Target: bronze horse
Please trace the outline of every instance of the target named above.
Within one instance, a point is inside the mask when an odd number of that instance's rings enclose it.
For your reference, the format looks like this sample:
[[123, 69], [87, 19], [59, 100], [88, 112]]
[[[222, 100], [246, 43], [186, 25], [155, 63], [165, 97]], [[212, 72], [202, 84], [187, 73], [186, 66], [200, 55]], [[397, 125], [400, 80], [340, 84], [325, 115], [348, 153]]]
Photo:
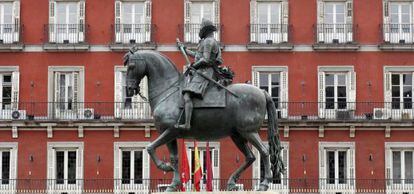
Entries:
[[[248, 84], [233, 84], [226, 87], [235, 93], [238, 97], [227, 93], [227, 104], [225, 108], [194, 109], [192, 121], [192, 126], [190, 130], [183, 130], [175, 129], [174, 126], [179, 118], [181, 113], [180, 104], [182, 101], [182, 95], [180, 89], [183, 84], [183, 75], [179, 72], [174, 64], [165, 56], [158, 52], [152, 51], [140, 51], [134, 52], [130, 51], [124, 58], [124, 63], [127, 67], [127, 93], [131, 95], [140, 94], [139, 87], [140, 82], [146, 75], [148, 80], [149, 96], [149, 102], [152, 110], [155, 126], [161, 135], [147, 147], [148, 152], [151, 158], [158, 168], [164, 171], [172, 171], [174, 174], [172, 182], [166, 191], [176, 191], [181, 187], [180, 175], [178, 171], [178, 155], [177, 138], [203, 140], [201, 141], [216, 140], [229, 136], [238, 148], [245, 156], [245, 161], [230, 177], [227, 184], [227, 190], [237, 190], [236, 183], [242, 172], [246, 170], [256, 159], [248, 145], [249, 142], [258, 149], [265, 168], [265, 178], [260, 184], [259, 191], [264, 191], [268, 189], [269, 182], [272, 178], [272, 172], [280, 173], [284, 173], [284, 165], [281, 159], [280, 154], [281, 149], [277, 127], [276, 112], [274, 103], [268, 93]], [[165, 163], [156, 156], [156, 149], [160, 146], [166, 144], [170, 153], [171, 163]], [[260, 138], [258, 133], [265, 119], [266, 111], [268, 115], [268, 139], [269, 147], [265, 146]]]

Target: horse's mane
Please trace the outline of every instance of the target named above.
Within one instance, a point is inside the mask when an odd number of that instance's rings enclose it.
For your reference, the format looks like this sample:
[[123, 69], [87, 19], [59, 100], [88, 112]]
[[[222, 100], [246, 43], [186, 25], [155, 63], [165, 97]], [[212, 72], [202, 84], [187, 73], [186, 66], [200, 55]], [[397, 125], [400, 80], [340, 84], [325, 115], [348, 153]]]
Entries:
[[134, 52], [134, 54], [143, 55], [148, 55], [150, 57], [163, 60], [163, 62], [164, 62], [173, 68], [176, 72], [180, 73], [180, 72], [175, 64], [165, 55], [157, 51], [147, 50], [142, 50]]

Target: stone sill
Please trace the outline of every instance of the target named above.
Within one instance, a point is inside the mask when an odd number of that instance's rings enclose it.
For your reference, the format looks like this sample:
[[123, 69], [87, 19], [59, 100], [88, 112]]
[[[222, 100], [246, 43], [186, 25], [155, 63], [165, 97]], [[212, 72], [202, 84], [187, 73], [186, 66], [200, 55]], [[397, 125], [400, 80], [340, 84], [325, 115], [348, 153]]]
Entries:
[[378, 46], [380, 50], [387, 51], [414, 51], [414, 44], [401, 44], [395, 43], [397, 44], [387, 43], [383, 43]]
[[294, 47], [293, 44], [287, 43], [272, 44], [268, 44], [262, 43], [264, 44], [258, 43], [250, 43], [246, 45], [247, 49], [253, 51], [289, 51], [293, 50]]
[[22, 43], [15, 43], [13, 44], [0, 44], [0, 52], [18, 52], [23, 50], [24, 46]]
[[135, 46], [138, 50], [154, 50], [158, 47], [157, 46], [156, 44], [152, 42], [147, 42], [149, 43], [140, 43], [130, 44], [114, 43], [109, 45], [110, 49], [113, 51], [130, 51], [128, 50]]
[[360, 47], [361, 46], [356, 43], [340, 43], [336, 44], [330, 43], [317, 43], [312, 45], [313, 49], [319, 51], [355, 51], [359, 49]]
[[50, 43], [46, 43], [43, 45], [43, 49], [47, 51], [63, 51], [61, 52], [70, 51], [88, 51], [90, 47], [90, 45], [86, 43], [70, 44]]

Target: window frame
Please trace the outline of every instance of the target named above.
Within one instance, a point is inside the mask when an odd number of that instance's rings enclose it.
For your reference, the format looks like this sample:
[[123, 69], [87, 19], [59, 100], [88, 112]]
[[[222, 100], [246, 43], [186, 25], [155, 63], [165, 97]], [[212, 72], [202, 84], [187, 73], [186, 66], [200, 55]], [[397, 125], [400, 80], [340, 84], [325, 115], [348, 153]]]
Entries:
[[[385, 142], [385, 177], [387, 181], [386, 182], [386, 190], [387, 192], [396, 190], [395, 189], [396, 186], [400, 192], [410, 192], [414, 186], [414, 182], [411, 178], [411, 183], [407, 183], [407, 182], [400, 179], [399, 183], [394, 181], [393, 176], [393, 152], [398, 150], [401, 154], [401, 151], [409, 151], [413, 153], [413, 172], [411, 173], [414, 173], [414, 143], [412, 142]], [[401, 169], [401, 177], [405, 176], [404, 173], [403, 169]], [[401, 158], [403, 158], [402, 153], [400, 157]], [[403, 165], [402, 162], [401, 165]]]
[[[1, 152], [5, 151], [10, 153], [10, 157], [9, 162], [10, 163], [9, 170], [9, 177], [6, 182], [0, 181], [0, 189], [13, 193], [16, 191], [17, 187], [17, 181], [16, 183], [18, 168], [18, 143], [16, 142], [0, 142], [0, 150]], [[0, 163], [0, 179], [2, 179], [2, 163]]]
[[[347, 80], [349, 79], [347, 74], [349, 73], [347, 72], [332, 72], [326, 71], [325, 74], [325, 109], [338, 110], [348, 110], [347, 105], [348, 91]], [[338, 93], [339, 87], [345, 87], [346, 92], [345, 101], [345, 108], [340, 108], [339, 105], [339, 98], [345, 98], [343, 97], [339, 97]], [[328, 85], [326, 82], [327, 75], [333, 75], [334, 77], [334, 84], [332, 85]], [[326, 91], [328, 87], [333, 87], [334, 89], [334, 96], [332, 97], [327, 97], [327, 93]], [[327, 103], [328, 98], [333, 98], [334, 100], [334, 107], [332, 108], [326, 108], [328, 101]], [[340, 75], [346, 76], [345, 77], [345, 83], [344, 85], [340, 85], [338, 80]]]

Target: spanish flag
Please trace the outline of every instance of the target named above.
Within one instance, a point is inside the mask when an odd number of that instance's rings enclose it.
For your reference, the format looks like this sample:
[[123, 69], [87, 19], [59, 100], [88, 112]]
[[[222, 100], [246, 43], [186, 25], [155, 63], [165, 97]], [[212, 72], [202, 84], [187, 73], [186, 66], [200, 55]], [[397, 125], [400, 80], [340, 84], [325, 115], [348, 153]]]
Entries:
[[202, 169], [200, 163], [199, 153], [197, 145], [195, 141], [194, 142], [194, 150], [195, 148], [194, 155], [194, 163], [195, 161], [194, 168], [194, 187], [195, 191], [200, 191], [200, 184], [202, 177]]

